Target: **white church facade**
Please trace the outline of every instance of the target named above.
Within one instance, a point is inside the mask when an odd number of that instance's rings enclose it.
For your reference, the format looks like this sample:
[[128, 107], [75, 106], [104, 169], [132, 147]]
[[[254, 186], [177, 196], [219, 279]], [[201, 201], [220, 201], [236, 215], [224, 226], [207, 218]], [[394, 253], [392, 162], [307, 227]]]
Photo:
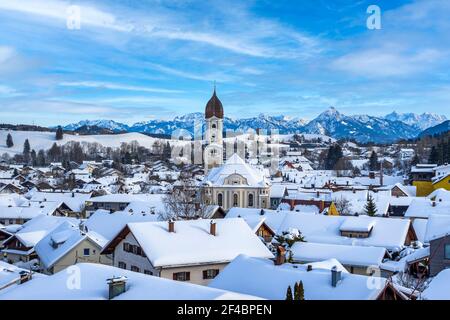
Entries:
[[206, 146], [204, 152], [204, 156], [205, 178], [201, 187], [201, 196], [203, 204], [212, 205], [219, 205], [222, 209], [227, 210], [233, 207], [254, 208], [270, 208], [270, 182], [268, 178], [267, 170], [262, 169], [252, 166], [236, 154], [234, 154], [223, 164], [223, 119], [224, 117], [223, 106], [214, 89], [213, 97], [208, 102], [205, 109], [205, 136]]

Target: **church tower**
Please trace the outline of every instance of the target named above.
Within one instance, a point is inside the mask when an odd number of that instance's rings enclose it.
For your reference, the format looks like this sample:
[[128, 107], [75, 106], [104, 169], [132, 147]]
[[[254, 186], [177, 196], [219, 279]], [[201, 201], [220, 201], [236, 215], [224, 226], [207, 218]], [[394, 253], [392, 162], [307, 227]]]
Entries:
[[205, 109], [205, 134], [204, 138], [206, 142], [206, 147], [204, 153], [205, 174], [212, 168], [219, 166], [223, 164], [223, 121], [224, 115], [223, 106], [216, 93], [216, 87], [214, 84], [214, 91], [211, 98], [208, 102]]

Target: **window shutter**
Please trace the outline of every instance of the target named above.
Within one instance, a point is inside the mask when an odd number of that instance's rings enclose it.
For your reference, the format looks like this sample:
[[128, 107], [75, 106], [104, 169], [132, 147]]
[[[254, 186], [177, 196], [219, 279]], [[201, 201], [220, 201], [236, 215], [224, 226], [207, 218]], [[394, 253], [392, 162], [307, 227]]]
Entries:
[[203, 270], [203, 279], [207, 279], [207, 270]]
[[173, 273], [173, 280], [177, 280], [177, 273]]
[[190, 272], [186, 272], [186, 281], [190, 281]]

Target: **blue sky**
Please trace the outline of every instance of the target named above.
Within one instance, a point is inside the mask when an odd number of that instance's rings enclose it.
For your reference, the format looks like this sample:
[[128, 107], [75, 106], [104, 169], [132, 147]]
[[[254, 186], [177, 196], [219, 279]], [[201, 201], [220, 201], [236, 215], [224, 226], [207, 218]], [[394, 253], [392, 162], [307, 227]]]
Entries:
[[[85, 119], [111, 119], [130, 124], [157, 118], [168, 119], [190, 112], [202, 112], [212, 90], [213, 80], [217, 81], [218, 93], [225, 107], [226, 115], [234, 118], [255, 116], [261, 113], [312, 119], [329, 106], [334, 106], [343, 113], [381, 115], [392, 112], [433, 112], [450, 116], [450, 1], [444, 0], [360, 0], [297, 0], [222, 1], [172, 0], [108, 1], [0, 0], [0, 122], [48, 125], [64, 124]], [[373, 3], [381, 8], [382, 30], [370, 30], [366, 27], [367, 7]], [[81, 15], [81, 29], [67, 29], [68, 7], [78, 5]]]

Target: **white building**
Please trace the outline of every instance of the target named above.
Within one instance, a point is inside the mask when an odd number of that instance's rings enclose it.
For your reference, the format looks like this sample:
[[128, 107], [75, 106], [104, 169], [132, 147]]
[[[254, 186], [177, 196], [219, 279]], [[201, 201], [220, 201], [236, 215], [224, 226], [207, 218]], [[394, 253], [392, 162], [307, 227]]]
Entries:
[[233, 154], [224, 165], [212, 169], [203, 181], [201, 189], [202, 199], [205, 204], [212, 204], [220, 206], [225, 210], [233, 207], [256, 208], [269, 208], [270, 204], [270, 183], [264, 171], [245, 163], [245, 161], [236, 154]]

